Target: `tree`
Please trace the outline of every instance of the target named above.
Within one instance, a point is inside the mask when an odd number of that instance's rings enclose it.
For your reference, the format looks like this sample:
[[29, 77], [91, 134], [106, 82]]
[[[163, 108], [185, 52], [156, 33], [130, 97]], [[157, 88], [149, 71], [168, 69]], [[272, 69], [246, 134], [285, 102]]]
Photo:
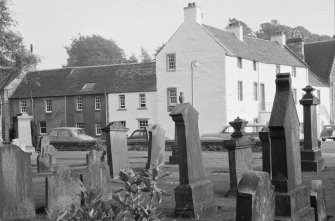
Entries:
[[101, 36], [97, 35], [84, 36], [79, 34], [79, 36], [72, 39], [72, 43], [68, 46], [65, 47], [68, 55], [67, 64], [66, 66], [92, 66], [99, 65], [114, 64], [126, 62], [124, 51], [117, 44], [114, 40], [110, 39], [106, 39]]
[[236, 23], [240, 24], [243, 28], [243, 35], [245, 36], [254, 37], [256, 36], [254, 32], [246, 23], [235, 18], [230, 18], [227, 26], [226, 27], [226, 28], [229, 27], [230, 24], [234, 24]]
[[128, 58], [127, 63], [138, 63], [138, 60], [135, 54], [133, 53], [134, 54], [130, 54], [132, 55]]
[[19, 32], [15, 32], [11, 29], [16, 25], [16, 22], [12, 19], [9, 7], [8, 6], [8, 0], [0, 0], [0, 66], [8, 68], [9, 67], [14, 69], [20, 71], [25, 69], [28, 70], [36, 65], [40, 60], [38, 56], [33, 54], [28, 50], [24, 47], [23, 40]]
[[151, 62], [152, 60], [152, 59], [148, 52], [142, 47], [141, 48], [141, 56], [140, 54], [141, 61], [142, 63], [147, 62]]

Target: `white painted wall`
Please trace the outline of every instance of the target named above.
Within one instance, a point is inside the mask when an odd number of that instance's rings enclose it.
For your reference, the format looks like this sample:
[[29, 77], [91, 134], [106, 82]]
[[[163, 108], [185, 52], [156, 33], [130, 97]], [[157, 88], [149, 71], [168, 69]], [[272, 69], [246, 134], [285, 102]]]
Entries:
[[[194, 95], [194, 106], [199, 113], [199, 128], [200, 134], [207, 132], [217, 132], [226, 122], [226, 110], [225, 67], [225, 50], [218, 45], [203, 29], [198, 23], [192, 22], [185, 22], [179, 28], [162, 50], [156, 57], [157, 98], [157, 120], [164, 128], [168, 137], [174, 138], [174, 123], [169, 115], [167, 108], [167, 88], [176, 86], [179, 97], [179, 92], [184, 92], [185, 102], [191, 102], [191, 62], [196, 59], [200, 66], [194, 68]], [[166, 53], [176, 53], [176, 71], [170, 72], [166, 70]]]
[[[156, 104], [157, 106], [156, 97], [156, 92], [136, 92], [134, 93], [126, 93], [108, 94], [108, 98], [109, 120], [110, 122], [115, 121], [126, 121], [126, 127], [130, 129], [127, 134], [130, 135], [135, 130], [139, 128], [138, 123], [138, 119], [143, 119], [147, 118], [149, 123], [157, 123], [157, 117]], [[145, 93], [146, 97], [146, 101], [147, 109], [139, 108], [139, 93]], [[119, 108], [119, 95], [125, 95], [126, 107], [125, 111]]]

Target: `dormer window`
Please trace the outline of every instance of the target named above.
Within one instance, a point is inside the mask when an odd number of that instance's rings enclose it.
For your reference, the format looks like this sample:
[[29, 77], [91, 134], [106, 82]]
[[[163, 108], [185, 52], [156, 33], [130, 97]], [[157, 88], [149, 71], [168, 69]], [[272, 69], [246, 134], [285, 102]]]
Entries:
[[169, 54], [165, 55], [168, 57], [166, 57], [167, 67], [167, 71], [175, 71], [176, 69], [176, 56], [173, 52], [173, 54]]
[[243, 67], [242, 58], [239, 58], [238, 56], [237, 61], [237, 67], [241, 69]]
[[81, 90], [92, 90], [94, 88], [95, 84], [96, 83], [85, 83]]

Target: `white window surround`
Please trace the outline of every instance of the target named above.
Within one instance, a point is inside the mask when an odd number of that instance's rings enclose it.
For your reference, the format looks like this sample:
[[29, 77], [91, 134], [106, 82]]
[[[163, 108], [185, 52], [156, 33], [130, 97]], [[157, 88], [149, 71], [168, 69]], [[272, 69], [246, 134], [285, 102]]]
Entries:
[[126, 107], [125, 95], [119, 95], [119, 109], [125, 109]]
[[145, 93], [140, 93], [139, 96], [139, 108], [146, 108], [146, 98]]
[[96, 123], [95, 126], [96, 135], [98, 136], [102, 135], [101, 126], [101, 124], [100, 123]]
[[82, 97], [77, 97], [76, 101], [77, 99], [77, 106], [76, 104], [77, 108], [77, 111], [82, 111], [83, 109], [83, 101]]
[[95, 110], [101, 110], [101, 97], [100, 96], [96, 96], [95, 99]]
[[46, 99], [45, 102], [45, 109], [46, 113], [51, 113], [53, 108], [52, 105], [52, 100], [50, 99]]
[[47, 130], [46, 123], [45, 121], [41, 121], [39, 122], [40, 134], [42, 135], [47, 134]]
[[167, 71], [175, 71], [176, 69], [176, 54], [174, 53], [168, 53], [170, 54], [166, 54], [166, 59]]
[[148, 119], [138, 119], [138, 123], [139, 129], [142, 129], [147, 127], [148, 125]]
[[20, 112], [22, 113], [26, 113], [27, 111], [27, 101], [25, 100], [21, 100], [20, 103]]

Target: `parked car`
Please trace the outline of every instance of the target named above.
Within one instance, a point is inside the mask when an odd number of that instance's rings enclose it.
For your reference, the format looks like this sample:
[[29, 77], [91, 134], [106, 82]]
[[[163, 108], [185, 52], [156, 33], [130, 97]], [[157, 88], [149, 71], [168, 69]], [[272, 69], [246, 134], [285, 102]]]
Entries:
[[[201, 136], [201, 140], [227, 140], [231, 139], [231, 135], [234, 131], [234, 128], [231, 126], [230, 125], [226, 125], [220, 132], [216, 133], [210, 133], [202, 134]], [[265, 125], [260, 124], [256, 123], [249, 123], [245, 126], [244, 131], [245, 133], [257, 142], [259, 142], [259, 133]]]
[[84, 129], [75, 127], [60, 127], [56, 128], [52, 128], [48, 135], [50, 139], [50, 144], [55, 145], [61, 145], [65, 144], [65, 145], [69, 144], [82, 145], [93, 145], [97, 142], [96, 138], [94, 138], [90, 136], [85, 133]]
[[335, 141], [335, 125], [333, 124], [331, 125], [324, 125], [322, 130], [320, 134], [320, 137], [322, 141], [325, 141], [327, 139], [331, 139]]
[[127, 141], [140, 141], [147, 142], [147, 133], [145, 129], [137, 129], [139, 130], [135, 130], [128, 138], [127, 136]]

